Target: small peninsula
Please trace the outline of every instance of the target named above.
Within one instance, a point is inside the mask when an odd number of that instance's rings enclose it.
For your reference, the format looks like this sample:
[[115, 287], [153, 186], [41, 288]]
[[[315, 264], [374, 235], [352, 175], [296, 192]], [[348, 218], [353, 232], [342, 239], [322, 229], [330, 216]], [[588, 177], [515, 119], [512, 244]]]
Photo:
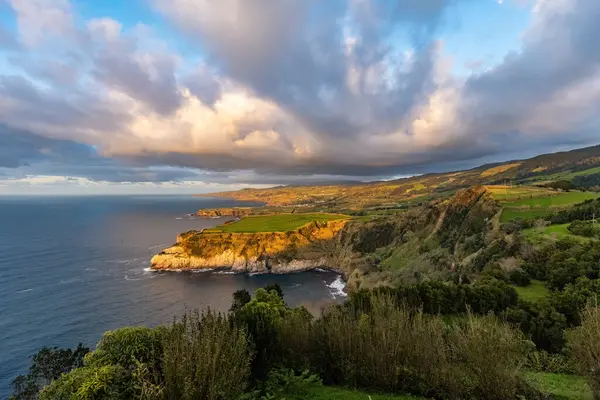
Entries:
[[281, 274], [299, 272], [322, 268], [334, 269], [329, 260], [328, 243], [341, 231], [348, 221], [348, 216], [336, 214], [316, 213], [312, 214], [283, 214], [268, 216], [246, 217], [236, 222], [200, 231], [191, 231], [180, 234], [175, 245], [154, 256], [151, 261], [153, 270], [178, 270], [225, 269], [240, 273], [266, 273]]

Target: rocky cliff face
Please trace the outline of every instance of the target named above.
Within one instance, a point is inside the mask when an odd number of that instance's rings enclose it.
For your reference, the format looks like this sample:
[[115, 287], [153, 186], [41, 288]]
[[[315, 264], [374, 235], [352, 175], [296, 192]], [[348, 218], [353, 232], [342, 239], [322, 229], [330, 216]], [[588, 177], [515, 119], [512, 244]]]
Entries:
[[336, 269], [336, 265], [331, 265], [326, 243], [337, 235], [347, 222], [342, 220], [323, 223], [314, 222], [294, 231], [289, 232], [257, 233], [219, 233], [191, 231], [179, 235], [175, 245], [164, 250], [152, 258], [152, 268], [156, 270], [180, 270], [221, 268], [243, 273], [268, 273], [281, 274], [305, 271], [317, 268], [329, 268]]
[[206, 217], [223, 217], [225, 216], [242, 217], [252, 214], [252, 208], [239, 208], [229, 208], [207, 209], [201, 209], [196, 212], [195, 216]]

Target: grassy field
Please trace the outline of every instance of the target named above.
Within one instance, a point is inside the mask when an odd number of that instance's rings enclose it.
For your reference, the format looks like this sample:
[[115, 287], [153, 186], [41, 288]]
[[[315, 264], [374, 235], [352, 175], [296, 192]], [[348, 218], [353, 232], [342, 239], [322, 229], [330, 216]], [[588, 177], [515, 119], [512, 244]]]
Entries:
[[593, 396], [591, 390], [583, 377], [568, 375], [545, 373], [533, 373], [529, 372], [524, 375], [526, 381], [543, 392], [543, 393], [553, 395], [562, 398], [576, 400], [592, 400]]
[[[501, 222], [507, 222], [519, 218], [527, 219], [542, 218], [551, 213], [566, 207], [592, 199], [598, 198], [598, 194], [589, 192], [567, 192], [559, 193], [553, 191], [549, 192], [545, 190], [537, 190], [529, 188], [526, 190], [517, 187], [512, 190], [508, 189], [505, 194], [501, 192], [493, 196], [502, 202], [504, 210], [501, 218]], [[516, 197], [516, 193], [520, 194]]]
[[548, 295], [549, 291], [545, 286], [543, 282], [535, 280], [532, 280], [530, 285], [525, 287], [515, 286], [515, 289], [520, 297], [524, 300], [531, 301], [536, 301], [544, 298]]
[[533, 186], [516, 186], [494, 185], [486, 186], [486, 188], [493, 198], [499, 201], [504, 202], [512, 201], [526, 198], [528, 199], [536, 197], [542, 197], [550, 195], [554, 192], [546, 188], [542, 188]]
[[340, 400], [338, 399], [350, 400], [422, 400], [426, 399], [422, 397], [385, 395], [361, 392], [342, 388], [327, 386], [316, 386], [309, 390], [309, 397], [306, 399], [317, 400]]
[[532, 219], [543, 218], [550, 214], [552, 210], [544, 209], [528, 209], [526, 210], [505, 208], [500, 219], [502, 223], [508, 222], [519, 218], [526, 219]]
[[215, 229], [205, 230], [208, 232], [244, 233], [265, 232], [285, 232], [294, 230], [313, 221], [325, 221], [338, 220], [348, 218], [348, 216], [339, 214], [317, 213], [312, 213], [308, 214], [279, 214], [264, 216], [252, 216], [246, 217], [236, 222], [230, 224], [217, 226]]
[[574, 191], [572, 192], [555, 193], [552, 195], [548, 196], [528, 198], [504, 203], [504, 207], [509, 208], [548, 208], [560, 206], [566, 206], [583, 202], [586, 200], [598, 198], [598, 194], [589, 192], [578, 192]]
[[569, 238], [580, 241], [594, 240], [595, 239], [572, 234], [568, 229], [569, 224], [561, 224], [557, 225], [551, 225], [540, 229], [536, 228], [532, 228], [524, 230], [521, 232], [524, 238], [534, 245], [538, 245], [546, 243], [549, 241], [559, 240]]

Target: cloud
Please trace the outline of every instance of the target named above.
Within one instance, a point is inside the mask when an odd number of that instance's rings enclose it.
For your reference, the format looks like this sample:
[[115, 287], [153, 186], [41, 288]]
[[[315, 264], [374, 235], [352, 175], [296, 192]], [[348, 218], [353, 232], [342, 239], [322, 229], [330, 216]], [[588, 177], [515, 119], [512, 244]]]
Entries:
[[446, 53], [442, 34], [446, 13], [462, 0], [339, 0], [323, 1], [219, 0], [151, 0], [155, 10], [165, 16], [186, 39], [190, 48], [183, 54], [152, 27], [141, 24], [129, 27], [109, 17], [82, 21], [68, 0], [9, 0], [17, 16], [19, 37], [8, 59], [11, 68], [0, 73], [0, 122], [8, 133], [0, 134], [0, 166], [21, 179], [32, 174], [75, 177], [105, 182], [216, 181], [221, 180], [278, 183], [316, 179], [373, 178], [431, 171], [469, 165], [496, 156], [504, 159], [528, 146], [535, 153], [565, 145], [585, 145], [597, 139], [600, 74], [600, 51], [594, 40], [600, 35], [600, 3], [594, 0], [538, 1], [533, 8], [532, 23], [523, 37], [520, 51], [506, 55], [502, 62], [481, 69], [473, 62], [471, 76], [457, 77], [452, 74], [452, 57]]

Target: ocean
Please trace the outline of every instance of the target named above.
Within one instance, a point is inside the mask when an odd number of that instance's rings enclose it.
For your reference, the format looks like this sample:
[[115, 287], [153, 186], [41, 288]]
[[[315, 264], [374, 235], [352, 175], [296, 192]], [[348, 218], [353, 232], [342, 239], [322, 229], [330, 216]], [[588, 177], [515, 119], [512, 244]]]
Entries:
[[0, 399], [8, 398], [13, 378], [27, 371], [30, 356], [44, 346], [74, 347], [80, 342], [92, 348], [105, 331], [128, 325], [154, 326], [169, 323], [186, 309], [207, 308], [224, 311], [230, 307], [232, 292], [244, 287], [251, 292], [270, 283], [278, 283], [283, 288], [286, 302], [292, 306], [303, 305], [315, 313], [329, 303], [342, 301], [344, 294], [340, 276], [330, 272], [310, 272], [283, 276], [265, 275], [239, 275], [215, 272], [153, 272], [148, 270], [151, 257], [162, 249], [173, 244], [178, 233], [217, 225], [221, 220], [187, 216], [199, 208], [227, 207], [247, 204], [230, 200], [185, 196], [114, 196], [110, 197], [0, 197]]

